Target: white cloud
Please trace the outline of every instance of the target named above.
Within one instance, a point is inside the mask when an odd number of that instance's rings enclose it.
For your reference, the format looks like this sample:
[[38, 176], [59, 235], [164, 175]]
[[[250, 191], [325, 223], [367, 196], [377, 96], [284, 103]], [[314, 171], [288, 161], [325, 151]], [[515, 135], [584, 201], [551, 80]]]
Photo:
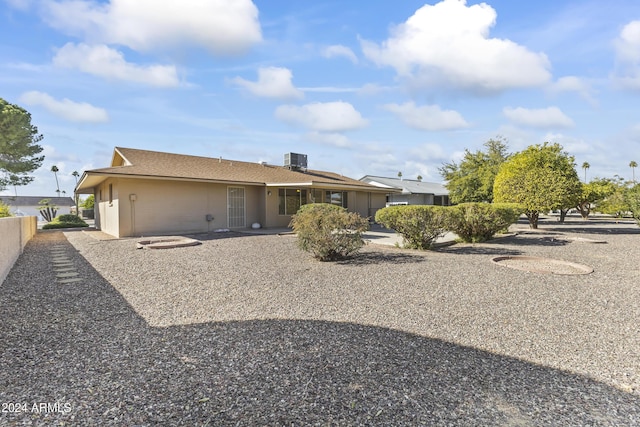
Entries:
[[337, 133], [330, 133], [312, 132], [305, 135], [306, 139], [319, 144], [324, 145], [328, 145], [341, 148], [344, 148], [352, 146], [350, 140], [345, 136], [341, 134]]
[[302, 126], [313, 131], [324, 132], [339, 132], [353, 130], [361, 128], [367, 125], [368, 121], [364, 119], [358, 111], [349, 103], [341, 101], [336, 102], [318, 103], [307, 104], [302, 106], [288, 105], [279, 106], [275, 111], [275, 115], [278, 119], [291, 124]]
[[175, 66], [165, 65], [155, 65], [143, 66], [126, 62], [122, 53], [105, 45], [92, 45], [68, 43], [58, 50], [53, 60], [55, 66], [67, 68], [75, 68], [87, 73], [110, 79], [129, 81], [162, 87], [174, 87], [180, 84]]
[[346, 87], [324, 86], [318, 86], [314, 87], [303, 87], [299, 89], [305, 92], [326, 93], [351, 93], [358, 92], [361, 88], [350, 87]]
[[349, 59], [354, 64], [358, 62], [358, 59], [354, 52], [349, 48], [345, 46], [341, 45], [332, 45], [327, 47], [323, 51], [323, 56], [327, 58], [342, 57]]
[[618, 59], [623, 61], [637, 64], [640, 63], [640, 20], [636, 20], [629, 23], [623, 27], [618, 38], [615, 42], [616, 51]]
[[413, 158], [424, 161], [445, 160], [447, 159], [447, 155], [441, 146], [437, 144], [431, 143], [426, 143], [412, 148], [409, 152]]
[[491, 92], [514, 88], [544, 85], [550, 78], [550, 64], [545, 54], [532, 52], [508, 39], [489, 38], [490, 29], [496, 24], [496, 11], [485, 3], [478, 4], [467, 7], [465, 0], [444, 0], [434, 5], [426, 5], [417, 10], [407, 21], [393, 28], [390, 37], [379, 45], [362, 39], [361, 44], [365, 56], [380, 66], [392, 66], [400, 76], [409, 79], [412, 85], [420, 87], [430, 87], [445, 84], [458, 88], [481, 92]]
[[25, 11], [29, 9], [33, 1], [31, 0], [5, 0], [5, 2], [9, 4], [9, 6], [20, 10]]
[[623, 88], [629, 89], [640, 90], [640, 19], [629, 23], [623, 27], [619, 36], [615, 41], [616, 55], [616, 67], [612, 76], [615, 82]]
[[535, 128], [568, 128], [574, 126], [574, 122], [557, 107], [551, 107], [540, 109], [528, 109], [520, 107], [514, 108], [507, 107], [503, 109], [504, 115], [512, 122], [519, 125]]
[[559, 143], [563, 148], [567, 152], [571, 155], [581, 154], [582, 155], [587, 154], [593, 152], [593, 145], [581, 139], [569, 136], [559, 133], [547, 133], [542, 140], [554, 143]]
[[109, 118], [106, 110], [91, 105], [83, 102], [75, 102], [65, 98], [61, 100], [57, 100], [45, 93], [36, 91], [30, 91], [20, 95], [20, 101], [28, 105], [40, 105], [53, 114], [70, 121], [77, 122], [90, 122], [94, 123], [107, 122]]
[[107, 2], [67, 0], [44, 0], [44, 7], [45, 18], [51, 26], [68, 34], [84, 37], [94, 43], [116, 44], [125, 46], [138, 51], [147, 51], [191, 45], [201, 46], [216, 54], [240, 54], [263, 39], [258, 18], [258, 10], [251, 0], [186, 0], [182, 1], [158, 0], [111, 0]]
[[380, 93], [391, 90], [392, 88], [387, 86], [383, 86], [373, 83], [365, 83], [358, 91], [358, 95], [365, 96], [374, 96]]
[[245, 88], [254, 95], [261, 97], [284, 99], [300, 99], [304, 97], [304, 93], [300, 90], [294, 87], [292, 83], [292, 73], [288, 68], [271, 67], [259, 68], [258, 73], [258, 82], [249, 81], [239, 77], [232, 79], [234, 83]]
[[442, 110], [438, 105], [432, 105], [416, 106], [414, 102], [407, 102], [403, 104], [388, 104], [383, 107], [386, 110], [393, 113], [407, 125], [415, 129], [433, 131], [450, 130], [464, 128], [470, 126], [458, 112], [451, 110]]
[[403, 178], [406, 179], [416, 180], [419, 174], [422, 178], [422, 182], [439, 182], [443, 180], [439, 175], [437, 171], [437, 166], [420, 162], [417, 162], [413, 160], [408, 160], [404, 162], [404, 167], [402, 168], [403, 174]]
[[567, 76], [560, 78], [549, 86], [549, 91], [555, 94], [567, 92], [575, 92], [592, 105], [597, 105], [597, 102], [593, 96], [592, 92], [593, 92], [591, 85], [585, 80], [575, 76]]

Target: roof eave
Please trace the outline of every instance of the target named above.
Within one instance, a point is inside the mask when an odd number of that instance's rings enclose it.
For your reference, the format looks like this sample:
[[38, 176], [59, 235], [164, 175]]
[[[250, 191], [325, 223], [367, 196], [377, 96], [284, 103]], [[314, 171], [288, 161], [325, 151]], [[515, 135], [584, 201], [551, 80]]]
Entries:
[[141, 179], [158, 180], [183, 181], [188, 182], [196, 182], [215, 183], [231, 185], [264, 186], [265, 184], [260, 182], [244, 181], [239, 181], [199, 178], [162, 176], [155, 175], [129, 174], [122, 173], [89, 171], [84, 173], [75, 191], [81, 194], [86, 194], [93, 191], [93, 189], [104, 181], [109, 178]]

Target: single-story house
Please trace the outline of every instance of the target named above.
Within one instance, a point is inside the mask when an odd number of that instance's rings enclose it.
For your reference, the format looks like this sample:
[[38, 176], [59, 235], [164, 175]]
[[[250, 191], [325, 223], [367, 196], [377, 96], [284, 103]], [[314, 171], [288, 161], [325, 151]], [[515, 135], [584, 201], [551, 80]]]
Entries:
[[207, 232], [223, 229], [249, 228], [258, 225], [269, 228], [286, 227], [301, 205], [309, 203], [330, 203], [342, 206], [365, 217], [385, 205], [388, 190], [334, 173], [307, 169], [306, 155], [292, 153], [285, 155], [285, 166], [277, 166], [262, 162], [258, 163], [115, 147], [110, 167], [84, 171], [75, 190], [78, 194], [95, 194], [95, 224], [97, 228], [115, 237]]
[[69, 197], [57, 197], [35, 196], [1, 196], [0, 201], [9, 206], [12, 214], [16, 216], [36, 216], [40, 222], [45, 220], [40, 213], [40, 208], [43, 206], [39, 203], [44, 200], [49, 200], [49, 205], [57, 206], [57, 215], [74, 213], [73, 212], [75, 205], [73, 198]]
[[420, 180], [413, 180], [397, 178], [380, 177], [376, 176], [366, 175], [360, 181], [382, 188], [388, 188], [390, 191], [387, 196], [387, 205], [407, 204], [408, 205], [436, 205], [447, 206], [450, 204], [449, 199], [449, 192], [442, 184], [430, 182], [424, 182]]

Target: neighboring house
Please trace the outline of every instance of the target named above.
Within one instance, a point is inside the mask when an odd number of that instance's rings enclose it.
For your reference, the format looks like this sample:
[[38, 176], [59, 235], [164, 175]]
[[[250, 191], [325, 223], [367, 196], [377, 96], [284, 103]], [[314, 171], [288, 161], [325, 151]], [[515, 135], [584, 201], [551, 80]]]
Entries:
[[57, 207], [57, 215], [73, 213], [72, 209], [75, 207], [75, 203], [72, 197], [57, 197], [35, 196], [0, 196], [0, 200], [5, 204], [10, 206], [10, 212], [16, 216], [36, 216], [40, 222], [45, 220], [42, 216], [39, 211], [42, 206], [38, 203], [43, 200], [49, 200], [49, 204]]
[[448, 191], [442, 184], [397, 178], [390, 178], [367, 175], [360, 179], [360, 181], [382, 188], [386, 188], [395, 192], [390, 192], [387, 197], [387, 205], [401, 204], [416, 205], [441, 205], [445, 206], [449, 205], [449, 195]]
[[216, 158], [201, 157], [117, 147], [114, 151], [110, 167], [85, 171], [77, 184], [76, 193], [95, 195], [95, 225], [102, 231], [117, 237], [131, 236], [206, 232], [224, 229], [250, 228], [255, 224], [265, 227], [287, 227], [300, 205], [317, 202], [334, 203], [366, 217], [385, 205], [387, 190], [333, 173], [306, 169], [306, 156], [290, 153], [285, 156], [286, 166], [277, 166], [264, 163], [254, 163]]

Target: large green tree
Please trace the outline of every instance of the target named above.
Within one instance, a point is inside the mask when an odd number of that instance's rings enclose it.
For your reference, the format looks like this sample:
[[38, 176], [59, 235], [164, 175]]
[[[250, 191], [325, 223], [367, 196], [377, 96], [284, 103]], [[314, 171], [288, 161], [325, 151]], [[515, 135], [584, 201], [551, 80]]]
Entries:
[[594, 206], [599, 206], [603, 200], [610, 196], [615, 192], [616, 186], [614, 182], [610, 179], [604, 178], [596, 178], [589, 182], [582, 185], [582, 191], [580, 198], [576, 207], [580, 212], [583, 219], [587, 219]]
[[613, 179], [609, 179], [613, 189], [610, 194], [598, 203], [597, 210], [602, 213], [612, 215], [618, 217], [622, 217], [623, 215], [631, 210], [626, 195], [628, 184], [622, 177], [615, 175]]
[[494, 202], [518, 203], [524, 206], [531, 228], [537, 228], [540, 213], [575, 205], [576, 197], [581, 194], [582, 189], [580, 180], [576, 171], [574, 157], [565, 152], [560, 144], [547, 142], [532, 146], [514, 155], [503, 163], [495, 179], [494, 190]]
[[465, 148], [464, 156], [459, 165], [455, 162], [445, 163], [439, 170], [441, 175], [446, 181], [445, 187], [448, 189], [450, 201], [455, 204], [470, 202], [492, 202], [494, 197], [493, 192], [494, 180], [502, 163], [509, 158], [507, 143], [503, 137], [496, 137], [495, 139], [491, 139], [484, 144], [486, 151], [479, 150], [474, 153]]
[[38, 131], [37, 127], [31, 124], [31, 115], [24, 109], [5, 100], [0, 97], [0, 190], [5, 189], [7, 185], [28, 185], [34, 178], [28, 175], [42, 165], [45, 156], [37, 156], [44, 150], [38, 143], [44, 138]]
[[634, 186], [628, 189], [625, 193], [625, 199], [627, 206], [628, 204], [629, 209], [638, 223], [640, 224], [640, 184], [635, 184]]

